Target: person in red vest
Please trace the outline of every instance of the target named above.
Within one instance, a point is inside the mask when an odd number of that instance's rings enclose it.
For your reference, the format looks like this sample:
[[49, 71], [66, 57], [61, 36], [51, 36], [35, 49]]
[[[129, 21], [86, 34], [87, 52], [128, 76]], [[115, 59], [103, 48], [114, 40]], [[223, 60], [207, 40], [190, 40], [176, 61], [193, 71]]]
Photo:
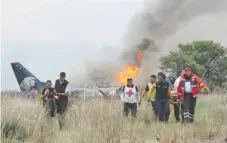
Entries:
[[183, 111], [182, 118], [182, 123], [193, 123], [194, 121], [194, 116], [195, 108], [196, 104], [197, 96], [199, 93], [199, 88], [203, 89], [201, 90], [206, 90], [209, 92], [210, 92], [209, 88], [206, 87], [204, 83], [200, 78], [199, 76], [193, 73], [192, 74], [191, 68], [190, 66], [186, 66], [184, 70], [185, 70], [185, 72], [181, 77], [180, 83], [178, 86], [178, 98], [182, 98], [183, 102], [182, 107], [182, 113]]

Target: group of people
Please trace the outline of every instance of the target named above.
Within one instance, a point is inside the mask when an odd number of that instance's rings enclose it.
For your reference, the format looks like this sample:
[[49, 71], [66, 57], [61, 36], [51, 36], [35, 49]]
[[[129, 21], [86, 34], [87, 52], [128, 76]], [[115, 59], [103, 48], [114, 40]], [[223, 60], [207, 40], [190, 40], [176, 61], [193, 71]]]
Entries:
[[61, 72], [60, 74], [60, 78], [56, 80], [54, 85], [52, 88], [52, 84], [50, 80], [47, 80], [46, 82], [46, 86], [41, 92], [40, 100], [42, 103], [42, 104], [46, 111], [46, 116], [51, 117], [55, 117], [55, 113], [56, 113], [60, 116], [58, 116], [60, 128], [60, 130], [63, 126], [63, 120], [65, 116], [65, 114], [67, 110], [68, 99], [68, 95], [70, 91], [70, 86], [68, 81], [66, 79], [65, 81], [66, 74], [65, 72]]
[[182, 123], [194, 123], [194, 116], [197, 97], [199, 93], [199, 89], [205, 90], [209, 93], [210, 91], [208, 87], [206, 87], [204, 83], [196, 74], [192, 73], [191, 67], [189, 65], [183, 69], [181, 74], [176, 80], [171, 77], [168, 78], [163, 72], [159, 72], [157, 76], [152, 74], [150, 77], [150, 81], [140, 96], [139, 91], [137, 86], [133, 84], [133, 78], [127, 78], [127, 84], [121, 88], [121, 100], [124, 105], [124, 116], [128, 116], [130, 110], [131, 112], [131, 116], [135, 118], [137, 114], [137, 103], [140, 107], [143, 98], [147, 94], [146, 100], [151, 103], [154, 115], [155, 115], [156, 119], [162, 122], [168, 122], [170, 113], [170, 104], [174, 104], [174, 113], [176, 120], [176, 122], [180, 122], [180, 113], [182, 116]]
[[[177, 122], [180, 122], [180, 113], [182, 116], [182, 123], [194, 123], [194, 116], [197, 97], [199, 93], [199, 88], [206, 90], [209, 94], [210, 90], [206, 87], [204, 83], [196, 74], [192, 73], [191, 69], [188, 65], [182, 71], [181, 75], [176, 79], [171, 77], [167, 77], [163, 72], [159, 72], [157, 76], [152, 74], [150, 77], [150, 81], [140, 95], [138, 87], [134, 85], [132, 77], [127, 79], [127, 84], [121, 88], [121, 100], [124, 106], [124, 115], [127, 116], [131, 111], [131, 116], [136, 119], [137, 113], [137, 105], [141, 105], [143, 97], [147, 94], [146, 100], [151, 103], [154, 115], [156, 119], [162, 122], [168, 122], [170, 113], [170, 104], [174, 104], [174, 114]], [[42, 90], [40, 98], [46, 111], [46, 115], [50, 117], [55, 117], [55, 113], [57, 113], [59, 121], [60, 129], [63, 127], [63, 120], [67, 111], [68, 97], [70, 91], [70, 87], [69, 82], [65, 79], [66, 75], [65, 72], [61, 72], [59, 78], [55, 82], [53, 88], [50, 80], [46, 80], [46, 87]]]

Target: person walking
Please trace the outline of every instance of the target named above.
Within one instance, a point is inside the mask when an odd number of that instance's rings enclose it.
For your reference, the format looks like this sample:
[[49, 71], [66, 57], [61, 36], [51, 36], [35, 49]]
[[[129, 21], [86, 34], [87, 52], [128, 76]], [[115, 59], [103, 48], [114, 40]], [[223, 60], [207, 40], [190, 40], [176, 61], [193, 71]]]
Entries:
[[[168, 77], [166, 77], [166, 76], [163, 72], [159, 72], [158, 75], [159, 77], [159, 75], [163, 75], [164, 74], [166, 78], [163, 80], [165, 80], [165, 83], [166, 81], [169, 85], [171, 92], [173, 89], [173, 87], [171, 82]], [[157, 79], [157, 83], [159, 80], [160, 79]]]
[[147, 99], [149, 102], [150, 98], [150, 97], [154, 91], [156, 91], [155, 100], [155, 104], [157, 111], [157, 117], [159, 121], [164, 122], [168, 122], [170, 113], [170, 106], [169, 102], [172, 101], [172, 95], [169, 83], [166, 80], [166, 75], [165, 77], [164, 73], [160, 72], [158, 75], [158, 83], [157, 81], [153, 84], [152, 88], [148, 91]]
[[55, 81], [54, 89], [55, 87], [55, 93], [57, 109], [57, 112], [59, 120], [60, 129], [62, 129], [63, 125], [63, 120], [65, 116], [67, 110], [68, 100], [68, 96], [70, 93], [70, 86], [69, 82], [65, 79], [66, 75], [66, 73], [65, 72], [61, 72], [59, 77], [60, 78]]
[[138, 95], [139, 91], [137, 86], [133, 84], [133, 80], [132, 78], [128, 78], [127, 80], [127, 84], [122, 87], [121, 92], [121, 100], [124, 106], [124, 116], [125, 114], [126, 118], [131, 110], [131, 115], [134, 119], [135, 117], [136, 119], [137, 111]]
[[46, 113], [45, 115], [47, 116], [54, 117], [55, 115], [56, 106], [55, 101], [54, 92], [54, 88], [51, 87], [51, 82], [52, 81], [48, 80], [46, 82], [46, 87], [42, 90], [40, 100], [41, 98], [42, 104], [43, 102], [43, 106], [45, 109]]
[[203, 89], [201, 90], [206, 90], [209, 92], [211, 91], [206, 87], [204, 83], [199, 77], [199, 76], [193, 73], [192, 74], [191, 68], [190, 66], [186, 66], [184, 70], [185, 70], [185, 73], [181, 76], [180, 83], [178, 86], [178, 93], [180, 93], [179, 97], [183, 99], [182, 109], [183, 113], [182, 118], [182, 123], [193, 123], [194, 121], [194, 116], [196, 104], [197, 98], [199, 92], [199, 88]]
[[181, 110], [181, 104], [177, 98], [177, 89], [181, 79], [181, 76], [183, 76], [185, 72], [186, 71], [182, 70], [180, 75], [175, 81], [173, 85], [174, 85], [174, 89], [173, 87], [175, 94], [171, 95], [173, 96], [173, 102], [175, 102], [175, 104], [173, 104], [174, 108], [174, 114], [176, 121], [176, 122], [180, 122], [180, 113], [182, 113]]
[[[147, 93], [152, 87], [156, 80], [156, 75], [151, 75], [150, 78], [150, 82], [148, 83], [140, 97], [139, 102], [138, 103], [140, 107], [142, 100], [142, 98], [143, 98], [146, 93], [147, 95]], [[155, 105], [155, 96], [156, 92], [154, 91], [150, 97], [152, 97], [150, 99], [152, 107], [153, 112], [156, 118], [157, 114], [157, 111]]]

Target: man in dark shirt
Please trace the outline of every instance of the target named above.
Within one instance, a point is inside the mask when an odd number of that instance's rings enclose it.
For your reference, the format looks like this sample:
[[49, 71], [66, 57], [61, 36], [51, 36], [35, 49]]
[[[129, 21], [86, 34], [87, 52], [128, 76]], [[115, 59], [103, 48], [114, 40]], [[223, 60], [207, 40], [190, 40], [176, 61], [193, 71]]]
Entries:
[[70, 92], [70, 86], [68, 81], [66, 80], [65, 79], [66, 75], [65, 72], [61, 72], [60, 74], [60, 78], [55, 81], [55, 86], [54, 84], [55, 89], [57, 110], [57, 114], [59, 115], [59, 119], [60, 129], [62, 128], [63, 124], [62, 120], [63, 120], [64, 117], [67, 110], [68, 98], [68, 96]]
[[159, 81], [154, 83], [152, 87], [148, 92], [147, 100], [150, 101], [150, 97], [154, 91], [156, 91], [155, 100], [155, 105], [157, 110], [157, 114], [159, 121], [161, 121], [168, 122], [169, 116], [170, 115], [169, 100], [173, 101], [172, 100], [172, 95], [170, 87], [168, 82], [166, 82], [166, 77], [163, 73], [159, 73], [158, 77]]

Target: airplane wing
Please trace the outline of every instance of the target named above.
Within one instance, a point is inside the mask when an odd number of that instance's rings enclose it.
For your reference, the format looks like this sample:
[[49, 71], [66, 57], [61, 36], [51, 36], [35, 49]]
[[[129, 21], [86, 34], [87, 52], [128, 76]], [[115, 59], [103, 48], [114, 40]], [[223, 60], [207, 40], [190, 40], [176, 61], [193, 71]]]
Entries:
[[112, 96], [116, 95], [118, 90], [119, 90], [119, 87], [111, 87], [107, 88], [76, 88], [71, 91], [72, 96], [73, 95], [78, 94], [85, 94], [89, 96], [97, 96], [95, 95], [102, 96]]

